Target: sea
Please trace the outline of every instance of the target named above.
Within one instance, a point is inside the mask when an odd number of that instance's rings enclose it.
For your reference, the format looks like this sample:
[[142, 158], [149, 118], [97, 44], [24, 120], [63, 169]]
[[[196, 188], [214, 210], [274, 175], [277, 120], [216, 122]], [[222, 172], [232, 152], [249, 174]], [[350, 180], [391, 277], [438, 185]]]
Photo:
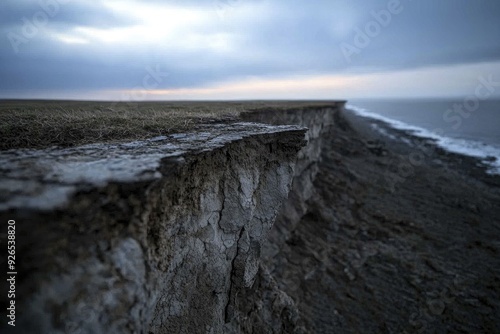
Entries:
[[[433, 140], [438, 146], [448, 151], [480, 159], [488, 168], [488, 173], [500, 175], [500, 100], [454, 99], [381, 99], [375, 100], [359, 99], [350, 101], [345, 107], [360, 116], [384, 122], [388, 126], [399, 130], [403, 130], [413, 135]], [[375, 129], [387, 136], [394, 137], [382, 128], [373, 125]]]

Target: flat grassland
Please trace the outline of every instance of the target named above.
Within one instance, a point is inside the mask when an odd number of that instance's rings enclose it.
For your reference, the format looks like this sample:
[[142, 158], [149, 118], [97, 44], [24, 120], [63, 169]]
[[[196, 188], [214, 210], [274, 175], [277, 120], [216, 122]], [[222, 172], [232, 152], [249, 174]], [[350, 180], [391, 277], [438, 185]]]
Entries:
[[331, 105], [330, 101], [280, 101], [196, 102], [101, 102], [65, 101], [5, 100], [0, 100], [0, 150], [23, 148], [41, 148], [55, 146], [65, 147], [85, 144], [89, 143], [144, 139], [156, 136], [182, 132], [195, 129], [197, 125], [216, 122], [224, 122], [237, 121], [241, 112], [263, 109], [284, 109], [299, 108], [308, 106]]

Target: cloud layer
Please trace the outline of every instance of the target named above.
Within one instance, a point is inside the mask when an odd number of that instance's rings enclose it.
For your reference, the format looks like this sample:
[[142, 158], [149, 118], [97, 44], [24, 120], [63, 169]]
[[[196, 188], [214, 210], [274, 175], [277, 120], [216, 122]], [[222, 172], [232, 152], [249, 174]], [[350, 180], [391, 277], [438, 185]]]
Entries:
[[58, 92], [133, 90], [144, 86], [144, 79], [152, 68], [169, 75], [149, 86], [161, 90], [204, 88], [222, 82], [257, 80], [277, 80], [281, 78], [342, 75], [346, 76], [485, 62], [495, 63], [500, 60], [500, 2], [493, 0], [443, 0], [438, 2], [429, 0], [373, 1], [321, 0], [310, 2], [295, 0], [201, 0], [197, 1], [121, 0], [100, 0], [91, 2], [80, 0], [3, 0], [0, 7], [0, 98], [45, 91]]

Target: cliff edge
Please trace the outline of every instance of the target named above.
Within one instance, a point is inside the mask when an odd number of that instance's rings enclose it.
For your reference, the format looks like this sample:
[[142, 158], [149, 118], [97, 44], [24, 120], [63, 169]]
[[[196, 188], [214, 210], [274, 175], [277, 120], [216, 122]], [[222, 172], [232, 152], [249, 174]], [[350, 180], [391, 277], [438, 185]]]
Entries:
[[[306, 189], [312, 185], [321, 148], [321, 132], [341, 104], [284, 111], [262, 110], [244, 115], [240, 123], [202, 125], [192, 132], [120, 144], [92, 144], [66, 149], [14, 150], [0, 152], [1, 220], [16, 220], [17, 280], [17, 331], [25, 333], [215, 333], [242, 331], [244, 308], [240, 303], [245, 290], [253, 287], [259, 271], [260, 257], [271, 257], [286, 237], [287, 225], [303, 214], [301, 203], [310, 195]], [[262, 305], [271, 312], [283, 312], [291, 301], [273, 299], [273, 304]], [[287, 319], [268, 321], [267, 327], [285, 328]], [[277, 216], [281, 217], [278, 225], [272, 228]], [[2, 308], [9, 302], [2, 299]]]

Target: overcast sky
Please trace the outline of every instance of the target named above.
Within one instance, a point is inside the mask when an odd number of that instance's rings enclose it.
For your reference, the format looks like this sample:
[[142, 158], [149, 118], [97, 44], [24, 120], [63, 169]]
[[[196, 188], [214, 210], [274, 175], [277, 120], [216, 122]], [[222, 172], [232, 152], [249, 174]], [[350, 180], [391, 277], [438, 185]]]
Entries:
[[[320, 99], [370, 97], [460, 96], [472, 94], [482, 78], [500, 83], [500, 1], [496, 0], [315, 0], [92, 0], [0, 0], [0, 98], [59, 98], [133, 100], [154, 99], [277, 99], [287, 98]], [[500, 96], [500, 84], [494, 92]]]

